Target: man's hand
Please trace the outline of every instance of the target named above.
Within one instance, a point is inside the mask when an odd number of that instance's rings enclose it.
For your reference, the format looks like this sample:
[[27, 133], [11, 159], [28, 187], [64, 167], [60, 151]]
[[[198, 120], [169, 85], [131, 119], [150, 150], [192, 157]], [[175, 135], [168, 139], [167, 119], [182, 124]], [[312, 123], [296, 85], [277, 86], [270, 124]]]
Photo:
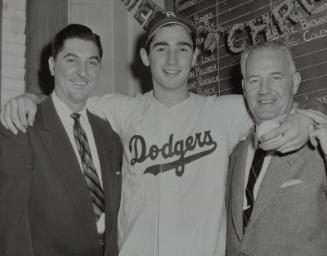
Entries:
[[42, 99], [40, 98], [45, 96], [40, 96], [30, 93], [25, 93], [21, 95], [12, 99], [4, 105], [1, 111], [0, 116], [1, 122], [5, 128], [11, 130], [15, 134], [17, 134], [19, 130], [23, 132], [26, 132], [27, 127], [33, 125], [36, 112], [37, 108], [36, 103]]
[[318, 146], [318, 141], [320, 144], [321, 150], [323, 151], [325, 159], [327, 160], [327, 116], [317, 111], [312, 111], [308, 112], [306, 111], [302, 113], [302, 111], [298, 111], [301, 113], [307, 116], [313, 120], [314, 124], [311, 130], [310, 135], [310, 141], [313, 146], [316, 147]]
[[319, 141], [322, 152], [323, 151], [325, 159], [326, 159], [327, 162], [327, 123], [323, 124], [321, 124], [314, 129], [310, 134], [310, 142], [315, 146], [317, 146], [317, 141]]
[[264, 150], [268, 151], [271, 150], [275, 150], [279, 152], [284, 153], [290, 152], [298, 149], [305, 145], [309, 139], [309, 132], [312, 126], [313, 122], [310, 118], [301, 114], [296, 113], [294, 114], [290, 114], [286, 116], [282, 116], [277, 119], [280, 124], [280, 126], [276, 128], [265, 134], [259, 138], [260, 142], [259, 146]]

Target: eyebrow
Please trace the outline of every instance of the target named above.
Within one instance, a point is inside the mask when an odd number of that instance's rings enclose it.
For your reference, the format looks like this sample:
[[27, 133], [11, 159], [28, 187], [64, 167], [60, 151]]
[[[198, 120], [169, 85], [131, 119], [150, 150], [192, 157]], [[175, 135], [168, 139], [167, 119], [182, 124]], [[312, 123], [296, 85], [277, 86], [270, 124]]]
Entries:
[[97, 56], [93, 56], [89, 59], [96, 60], [99, 62], [100, 62], [100, 58]]
[[[65, 58], [72, 57], [76, 58], [80, 58], [79, 57], [77, 54], [71, 53], [67, 53], [67, 54], [62, 57]], [[92, 56], [88, 59], [97, 60], [99, 63], [100, 61], [100, 60], [99, 56], [93, 55], [95, 56]]]
[[246, 75], [245, 79], [246, 77], [246, 79], [255, 78], [260, 78], [260, 76], [258, 75]]
[[[153, 43], [152, 47], [162, 46], [166, 46], [170, 45], [166, 42], [164, 41], [161, 41]], [[179, 46], [187, 46], [191, 48], [192, 48], [192, 43], [191, 43], [184, 41], [180, 41], [176, 44]]]
[[78, 57], [78, 55], [72, 53], [68, 53], [64, 55], [63, 58], [74, 57]]
[[279, 71], [275, 71], [277, 72], [272, 72], [271, 75], [283, 75], [283, 72]]

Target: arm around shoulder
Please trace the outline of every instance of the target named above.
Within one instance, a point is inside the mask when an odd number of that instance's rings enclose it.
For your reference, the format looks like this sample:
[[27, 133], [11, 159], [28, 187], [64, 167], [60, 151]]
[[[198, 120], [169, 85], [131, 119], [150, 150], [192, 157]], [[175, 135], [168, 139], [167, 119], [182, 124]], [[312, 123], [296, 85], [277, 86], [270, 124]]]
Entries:
[[27, 127], [33, 125], [36, 112], [37, 108], [36, 104], [41, 102], [48, 96], [44, 95], [26, 92], [21, 95], [14, 98], [9, 101], [2, 107], [0, 115], [1, 122], [3, 126], [7, 129], [11, 130], [15, 135], [19, 131], [26, 132]]
[[217, 122], [223, 122], [226, 124], [227, 132], [229, 140], [232, 144], [231, 149], [243, 139], [245, 139], [250, 130], [253, 126], [253, 122], [246, 107], [243, 95], [227, 95], [225, 96], [221, 96], [217, 99], [220, 103], [218, 106], [217, 112], [221, 113], [221, 115], [217, 116]]

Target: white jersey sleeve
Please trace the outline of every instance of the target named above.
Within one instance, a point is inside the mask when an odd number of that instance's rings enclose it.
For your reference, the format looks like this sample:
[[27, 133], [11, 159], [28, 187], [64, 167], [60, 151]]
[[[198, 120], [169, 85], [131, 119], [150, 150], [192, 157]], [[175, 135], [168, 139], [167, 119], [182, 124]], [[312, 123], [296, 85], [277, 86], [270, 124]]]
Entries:
[[127, 110], [129, 104], [133, 98], [131, 97], [115, 93], [111, 94], [107, 94], [103, 96], [97, 97], [92, 97], [88, 99], [87, 103], [87, 107], [89, 111], [103, 119], [107, 120], [115, 131], [119, 134], [121, 133], [121, 126], [122, 118]]
[[225, 127], [227, 130], [227, 134], [229, 143], [229, 153], [231, 153], [234, 148], [241, 140], [245, 139], [251, 127], [253, 127], [253, 122], [246, 108], [245, 101], [242, 95], [226, 95], [218, 97], [219, 101], [219, 111], [223, 117], [223, 121], [225, 122]]

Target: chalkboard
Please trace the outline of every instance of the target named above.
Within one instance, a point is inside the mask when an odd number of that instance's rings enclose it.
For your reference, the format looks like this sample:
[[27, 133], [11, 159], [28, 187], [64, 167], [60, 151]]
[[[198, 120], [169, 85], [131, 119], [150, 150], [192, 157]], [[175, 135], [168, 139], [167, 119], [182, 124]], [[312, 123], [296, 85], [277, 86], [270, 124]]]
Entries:
[[[301, 74], [302, 82], [296, 97], [296, 101], [305, 101], [314, 98], [322, 102], [327, 104], [327, 0], [311, 1], [314, 5], [313, 9], [309, 13], [304, 9], [299, 0], [293, 0], [296, 2], [296, 10], [302, 13], [307, 13], [301, 19], [296, 22], [287, 22], [288, 29], [283, 34], [278, 28], [277, 23], [274, 30], [273, 38], [268, 40], [282, 40], [290, 47], [296, 62], [297, 69]], [[216, 49], [211, 53], [202, 53], [198, 58], [197, 64], [192, 68], [189, 80], [189, 90], [200, 94], [209, 95], [220, 95], [234, 93], [242, 93], [241, 84], [241, 77], [239, 64], [240, 56], [240, 52], [234, 53], [229, 50], [227, 43], [227, 33], [224, 33], [219, 36], [219, 43]], [[197, 26], [208, 23], [214, 26], [220, 26], [227, 28], [236, 24], [249, 21], [271, 12], [282, 1], [268, 0], [175, 0], [175, 12], [181, 13], [191, 18]], [[245, 30], [239, 34], [237, 40], [246, 42], [252, 44], [247, 30]]]

